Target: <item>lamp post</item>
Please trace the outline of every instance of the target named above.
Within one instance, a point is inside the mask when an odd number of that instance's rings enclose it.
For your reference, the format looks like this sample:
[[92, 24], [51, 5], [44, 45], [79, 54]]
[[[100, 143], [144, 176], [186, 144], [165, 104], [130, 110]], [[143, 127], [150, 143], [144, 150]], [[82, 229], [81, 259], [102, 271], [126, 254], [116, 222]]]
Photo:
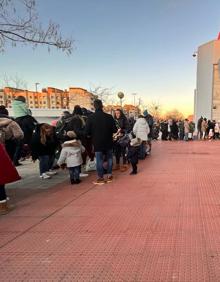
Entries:
[[119, 92], [118, 95], [119, 100], [120, 98], [120, 104], [122, 109], [122, 100], [124, 97], [124, 93], [123, 92]]
[[134, 107], [136, 103], [136, 97], [137, 93], [132, 93], [132, 94], [134, 97]]
[[35, 85], [35, 89], [37, 93], [38, 91], [38, 85], [41, 83], [36, 82]]

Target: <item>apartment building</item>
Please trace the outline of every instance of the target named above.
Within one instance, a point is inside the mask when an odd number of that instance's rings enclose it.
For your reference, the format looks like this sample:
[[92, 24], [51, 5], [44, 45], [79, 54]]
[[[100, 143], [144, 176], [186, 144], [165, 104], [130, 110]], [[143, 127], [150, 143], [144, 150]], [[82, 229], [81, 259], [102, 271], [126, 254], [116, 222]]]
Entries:
[[81, 88], [76, 88], [72, 87], [70, 88], [69, 89], [69, 109], [73, 109], [75, 105], [80, 105], [80, 106], [90, 110], [94, 112], [94, 108], [93, 103], [97, 96], [89, 92], [85, 89]]
[[6, 87], [0, 90], [0, 105], [4, 105], [8, 108], [11, 108], [11, 104], [13, 99], [19, 96], [22, 96], [26, 98], [26, 102], [29, 108], [34, 109], [68, 109], [72, 110], [76, 104], [86, 108], [90, 110], [94, 110], [93, 103], [96, 96], [89, 92], [85, 89], [81, 88], [69, 88], [69, 90], [63, 90], [51, 87], [45, 88], [40, 92], [18, 89], [10, 87]]

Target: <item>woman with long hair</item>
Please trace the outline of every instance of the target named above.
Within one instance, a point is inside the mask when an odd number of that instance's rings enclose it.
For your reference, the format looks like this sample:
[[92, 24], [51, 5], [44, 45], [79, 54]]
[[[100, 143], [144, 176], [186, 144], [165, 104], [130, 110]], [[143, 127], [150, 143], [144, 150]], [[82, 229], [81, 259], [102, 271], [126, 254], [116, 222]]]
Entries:
[[[127, 165], [126, 150], [127, 150], [126, 146], [122, 146], [119, 141], [127, 132], [129, 128], [128, 120], [121, 109], [116, 109], [115, 111], [114, 118], [116, 126], [118, 130], [116, 134], [114, 136], [115, 143], [114, 144], [114, 151], [116, 159], [116, 164], [115, 169], [119, 169], [122, 171], [124, 171], [128, 169]], [[122, 164], [120, 167], [120, 160], [122, 157]]]
[[57, 173], [53, 171], [52, 170], [55, 156], [55, 152], [58, 146], [58, 141], [55, 134], [54, 127], [48, 124], [44, 123], [38, 125], [33, 135], [32, 140], [32, 157], [33, 161], [39, 160], [40, 177], [43, 179], [48, 179], [53, 175]]

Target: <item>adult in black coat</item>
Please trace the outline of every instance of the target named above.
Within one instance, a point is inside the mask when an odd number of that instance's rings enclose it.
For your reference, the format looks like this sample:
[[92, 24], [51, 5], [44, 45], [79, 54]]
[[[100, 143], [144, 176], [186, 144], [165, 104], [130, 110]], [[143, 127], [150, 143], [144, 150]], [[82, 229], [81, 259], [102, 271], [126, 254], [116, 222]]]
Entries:
[[87, 120], [85, 129], [85, 133], [87, 136], [91, 136], [94, 149], [96, 157], [98, 178], [95, 184], [105, 184], [104, 176], [103, 161], [105, 156], [108, 164], [107, 170], [108, 176], [107, 180], [108, 182], [112, 181], [112, 172], [113, 156], [112, 152], [113, 148], [113, 134], [117, 132], [117, 129], [113, 117], [109, 114], [103, 112], [103, 108], [102, 101], [98, 99], [94, 101], [95, 113], [90, 115]]
[[121, 171], [125, 171], [127, 169], [126, 162], [127, 162], [126, 157], [126, 146], [121, 146], [119, 142], [118, 142], [120, 138], [121, 138], [128, 132], [129, 128], [128, 120], [121, 109], [117, 109], [116, 108], [114, 117], [116, 126], [118, 130], [116, 135], [114, 147], [114, 151], [116, 159], [116, 169], [119, 169], [120, 167], [120, 160], [122, 156], [123, 166], [121, 166]]

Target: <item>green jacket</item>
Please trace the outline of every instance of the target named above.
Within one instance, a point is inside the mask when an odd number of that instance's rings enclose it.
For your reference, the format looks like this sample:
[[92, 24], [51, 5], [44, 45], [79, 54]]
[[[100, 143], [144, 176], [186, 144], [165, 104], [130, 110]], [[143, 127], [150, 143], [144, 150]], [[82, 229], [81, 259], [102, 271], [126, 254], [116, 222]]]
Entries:
[[31, 111], [28, 108], [26, 104], [27, 103], [21, 102], [23, 101], [14, 100], [12, 103], [12, 108], [14, 113], [14, 117], [16, 118], [21, 117], [28, 115], [31, 115]]

